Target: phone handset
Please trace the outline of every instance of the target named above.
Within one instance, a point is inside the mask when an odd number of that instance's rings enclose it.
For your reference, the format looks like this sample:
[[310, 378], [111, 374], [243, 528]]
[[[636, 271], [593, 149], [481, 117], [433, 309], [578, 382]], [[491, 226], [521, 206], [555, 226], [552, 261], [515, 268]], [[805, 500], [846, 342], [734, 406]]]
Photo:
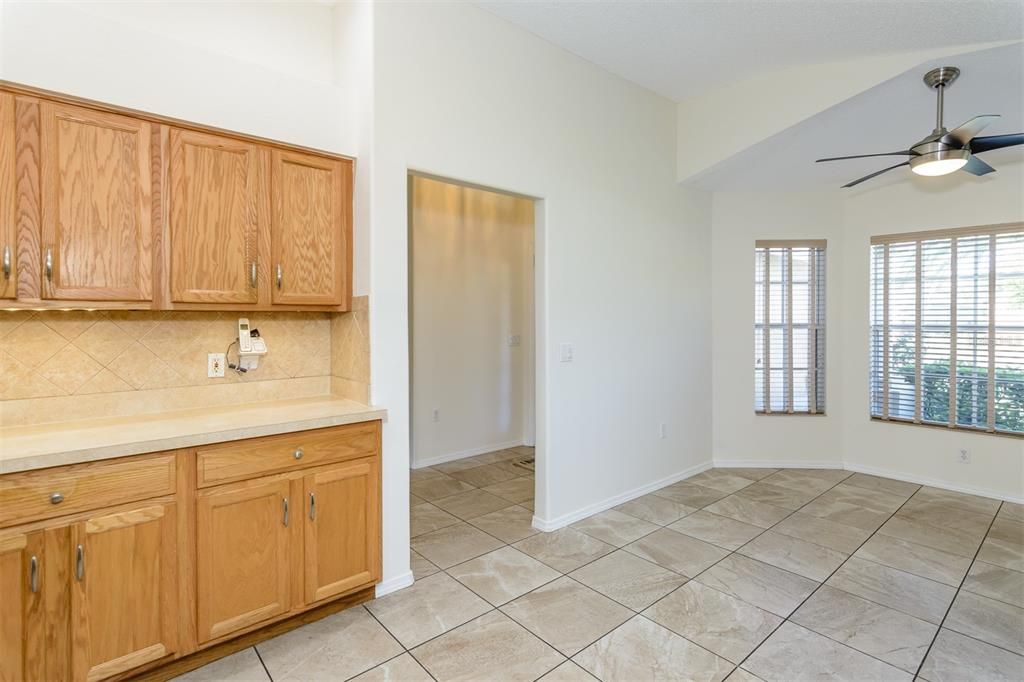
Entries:
[[241, 353], [248, 353], [252, 351], [252, 340], [250, 334], [250, 329], [249, 320], [246, 318], [239, 318], [238, 325], [238, 339], [239, 349]]

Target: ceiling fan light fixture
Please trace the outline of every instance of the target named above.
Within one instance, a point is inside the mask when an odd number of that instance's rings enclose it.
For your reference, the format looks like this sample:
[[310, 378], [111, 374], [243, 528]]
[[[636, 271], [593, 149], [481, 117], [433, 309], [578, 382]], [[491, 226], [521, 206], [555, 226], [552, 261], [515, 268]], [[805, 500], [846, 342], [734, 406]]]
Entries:
[[911, 171], [919, 175], [932, 177], [946, 175], [961, 169], [966, 165], [970, 157], [970, 151], [966, 149], [952, 149], [948, 150], [940, 150], [910, 158]]

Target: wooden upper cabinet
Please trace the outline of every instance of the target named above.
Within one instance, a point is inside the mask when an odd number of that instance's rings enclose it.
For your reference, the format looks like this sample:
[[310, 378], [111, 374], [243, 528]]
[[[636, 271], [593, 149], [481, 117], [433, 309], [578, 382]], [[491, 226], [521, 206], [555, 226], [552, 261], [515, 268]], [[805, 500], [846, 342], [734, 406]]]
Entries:
[[258, 301], [259, 257], [259, 196], [261, 191], [260, 150], [256, 145], [230, 138], [181, 129], [171, 129], [170, 136], [169, 188], [170, 194], [169, 229], [169, 253], [170, 294], [172, 302], [254, 304]]
[[380, 577], [380, 504], [378, 458], [370, 458], [309, 473], [304, 479], [306, 532], [304, 536], [305, 566], [305, 601], [311, 603], [375, 583]]
[[16, 298], [17, 292], [17, 204], [15, 169], [15, 98], [11, 94], [0, 92], [0, 299]]
[[201, 644], [287, 612], [290, 607], [290, 583], [292, 572], [290, 517], [290, 481], [272, 477], [241, 482], [201, 491], [196, 500], [196, 528], [198, 639]]
[[177, 622], [176, 505], [172, 503], [155, 503], [116, 513], [103, 513], [74, 524], [71, 528], [71, 603], [72, 679], [79, 681], [92, 681], [109, 677], [175, 653], [177, 646]]
[[350, 220], [352, 165], [350, 161], [275, 149], [272, 153], [271, 173], [272, 217], [271, 233], [273, 272], [272, 300], [274, 304], [349, 306], [351, 269]]
[[0, 599], [2, 614], [0, 621], [0, 682], [16, 682], [45, 679], [44, 636], [42, 600], [43, 578], [43, 532], [0, 534]]
[[146, 301], [152, 299], [152, 252], [153, 230], [151, 203], [151, 165], [152, 125], [144, 120], [43, 100], [40, 104], [40, 161], [43, 298], [106, 301]]

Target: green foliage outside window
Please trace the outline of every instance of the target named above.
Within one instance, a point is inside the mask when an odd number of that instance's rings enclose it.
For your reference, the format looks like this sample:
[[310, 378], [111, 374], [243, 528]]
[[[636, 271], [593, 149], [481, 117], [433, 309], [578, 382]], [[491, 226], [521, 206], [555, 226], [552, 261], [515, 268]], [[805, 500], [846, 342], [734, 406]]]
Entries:
[[[988, 369], [958, 364], [956, 381], [957, 423], [962, 425], [974, 423], [983, 428], [987, 423]], [[995, 425], [998, 430], [1024, 433], [1024, 371], [1005, 368], [996, 368], [995, 401]], [[949, 363], [931, 363], [922, 366], [922, 420], [944, 423], [949, 423]], [[911, 364], [903, 364], [899, 372], [909, 385], [915, 384], [915, 367]]]

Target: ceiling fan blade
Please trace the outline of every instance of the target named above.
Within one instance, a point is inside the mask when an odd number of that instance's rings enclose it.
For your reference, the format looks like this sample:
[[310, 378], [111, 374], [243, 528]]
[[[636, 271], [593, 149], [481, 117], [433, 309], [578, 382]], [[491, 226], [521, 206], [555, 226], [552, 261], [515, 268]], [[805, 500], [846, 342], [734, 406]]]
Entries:
[[1001, 117], [998, 115], [980, 115], [966, 122], [942, 136], [941, 141], [948, 144], [954, 144], [959, 146], [963, 146], [967, 144], [986, 127]]
[[981, 137], [977, 137], [972, 140], [970, 146], [973, 153], [978, 153], [1001, 148], [1024, 144], [1024, 133], [1009, 134]]
[[816, 162], [825, 162], [841, 160], [864, 158], [886, 156], [912, 156], [916, 155], [914, 152], [907, 150], [905, 151], [897, 151], [893, 152], [846, 156], [817, 159]]
[[991, 166], [976, 156], [972, 155], [965, 166], [960, 169], [978, 177], [995, 171], [996, 169]]
[[849, 188], [859, 184], [865, 181], [873, 178], [886, 172], [900, 167], [909, 165], [909, 160], [883, 169], [862, 177], [841, 187], [844, 188]]

